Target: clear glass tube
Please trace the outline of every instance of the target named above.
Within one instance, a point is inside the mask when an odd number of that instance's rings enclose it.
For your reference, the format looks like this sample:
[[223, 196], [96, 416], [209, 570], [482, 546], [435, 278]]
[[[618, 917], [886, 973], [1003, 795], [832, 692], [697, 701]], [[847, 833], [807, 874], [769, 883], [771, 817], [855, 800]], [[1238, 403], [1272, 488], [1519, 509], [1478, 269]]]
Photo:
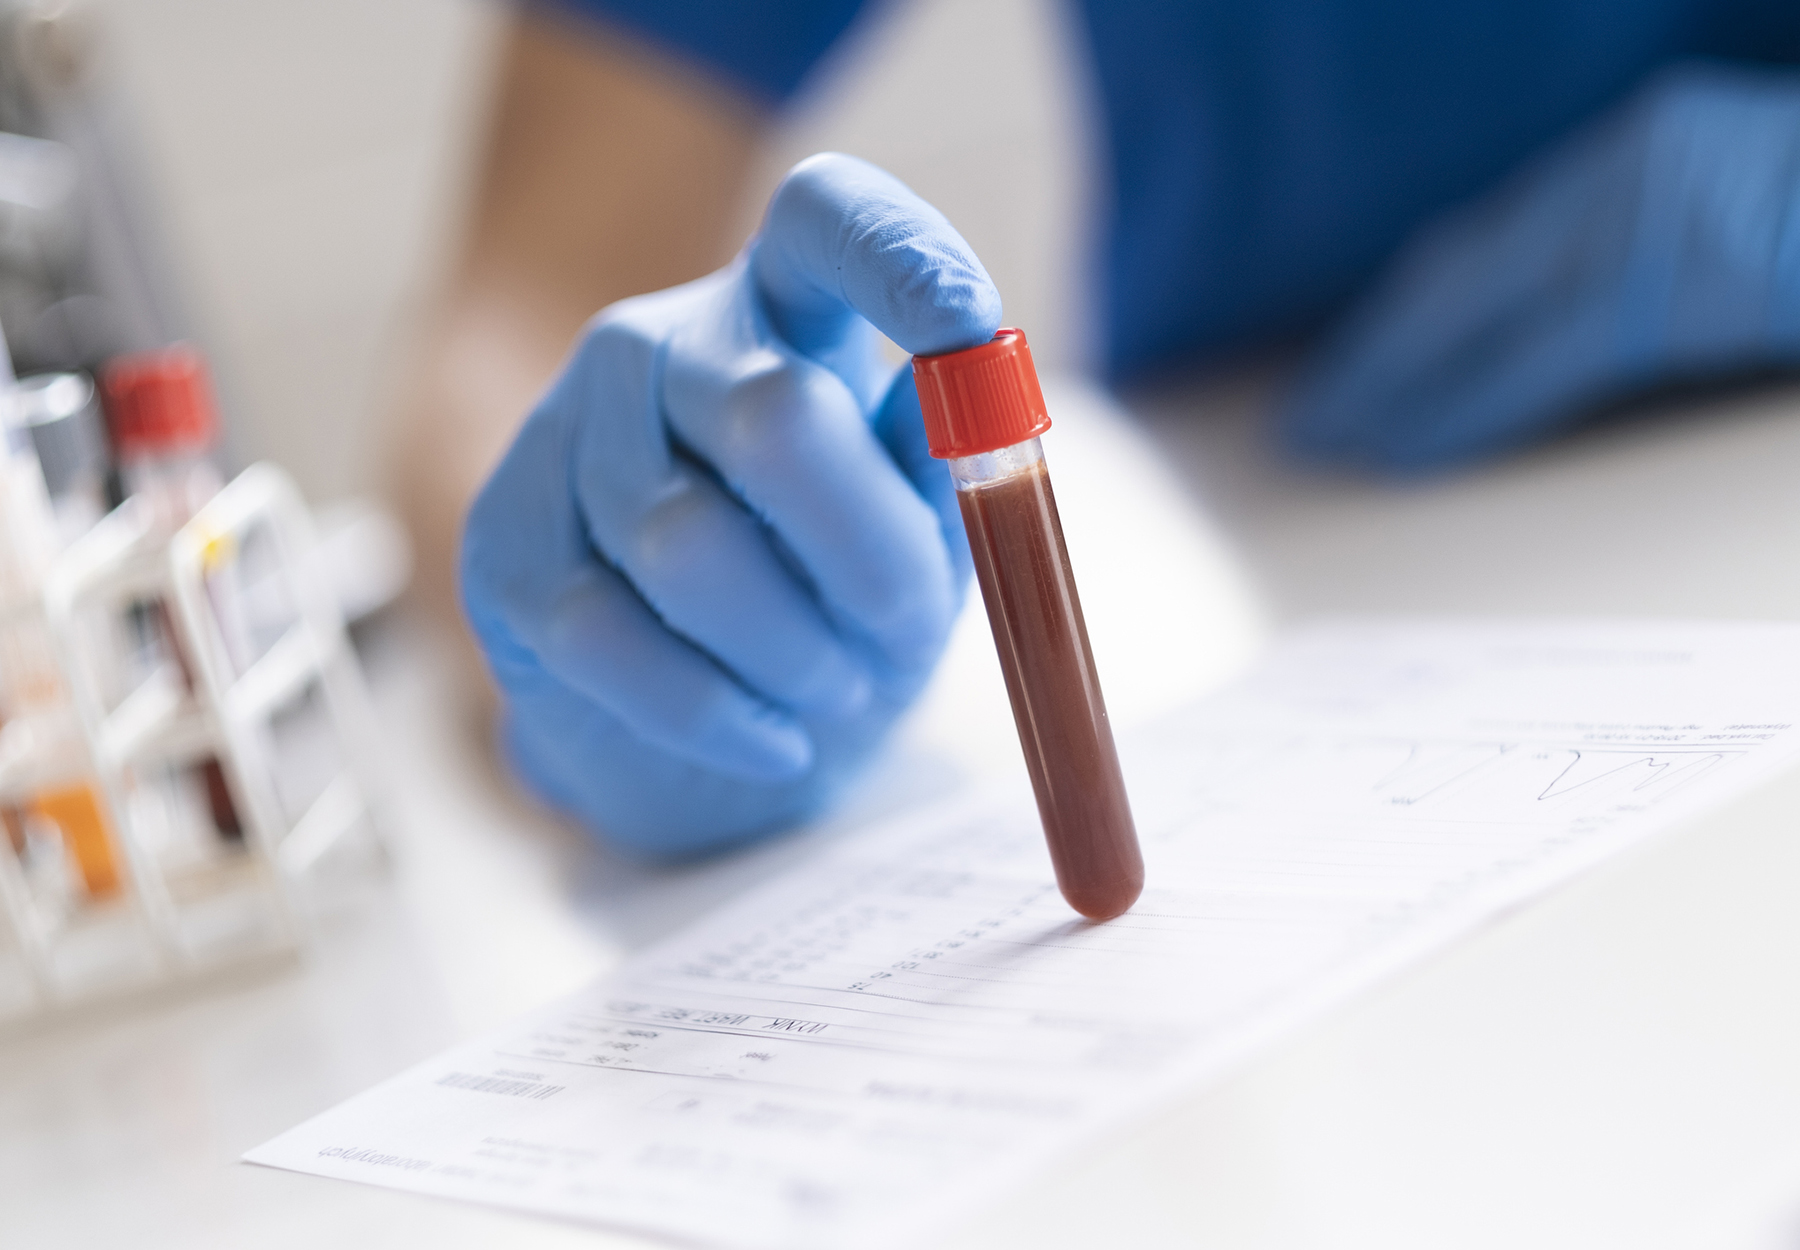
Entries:
[[223, 477], [211, 457], [201, 450], [180, 450], [165, 453], [132, 455], [121, 460], [120, 470], [126, 495], [146, 502], [158, 533], [171, 534], [183, 525], [223, 487]]

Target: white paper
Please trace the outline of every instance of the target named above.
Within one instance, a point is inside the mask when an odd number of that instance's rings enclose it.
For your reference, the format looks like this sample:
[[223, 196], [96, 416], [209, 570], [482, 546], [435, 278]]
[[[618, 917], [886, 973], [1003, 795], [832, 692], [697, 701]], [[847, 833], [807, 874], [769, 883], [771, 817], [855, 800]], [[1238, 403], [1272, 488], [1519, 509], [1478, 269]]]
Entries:
[[1794, 759], [1800, 747], [1800, 628], [1782, 625], [1428, 624], [1324, 626], [1291, 639], [1248, 681], [1124, 743], [1150, 886], [1133, 912], [1103, 926], [1083, 923], [1058, 898], [1028, 793], [997, 792], [854, 838], [646, 953], [594, 987], [392, 1079], [249, 1153], [252, 1162], [739, 1247], [874, 1245], [909, 1238], [1099, 1126], [1204, 1079], [1354, 991], [1677, 819], [1726, 800]]

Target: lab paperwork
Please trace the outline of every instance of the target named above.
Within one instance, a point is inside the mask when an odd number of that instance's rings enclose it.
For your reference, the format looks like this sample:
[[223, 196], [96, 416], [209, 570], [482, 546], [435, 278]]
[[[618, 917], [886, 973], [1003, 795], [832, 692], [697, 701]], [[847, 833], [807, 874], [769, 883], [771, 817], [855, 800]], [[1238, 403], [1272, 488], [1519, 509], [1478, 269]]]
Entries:
[[256, 1163], [738, 1248], [886, 1245], [913, 1237], [1080, 1138], [1200, 1082], [1349, 995], [1666, 826], [1741, 793], [1800, 754], [1800, 626], [1742, 624], [1345, 622], [1295, 634], [1238, 685], [1122, 740], [1150, 884], [1135, 909], [1108, 924], [1085, 924], [1059, 899], [1028, 788], [998, 789], [835, 842], [807, 864], [637, 956], [593, 987], [399, 1075], [249, 1153]]

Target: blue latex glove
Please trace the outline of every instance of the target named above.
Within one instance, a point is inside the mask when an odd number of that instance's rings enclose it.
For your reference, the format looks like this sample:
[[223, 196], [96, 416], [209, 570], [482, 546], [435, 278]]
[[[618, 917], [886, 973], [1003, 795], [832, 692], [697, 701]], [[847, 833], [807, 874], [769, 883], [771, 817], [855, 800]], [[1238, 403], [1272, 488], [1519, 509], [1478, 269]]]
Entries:
[[1430, 229], [1405, 250], [1382, 283], [1325, 345], [1290, 397], [1282, 429], [1290, 449], [1304, 458], [1404, 473], [1442, 468], [1522, 445], [1567, 428], [1602, 404], [1662, 384], [1800, 365], [1800, 73], [1699, 66], [1670, 71], [1624, 106], [1527, 168], [1494, 194]]
[[872, 750], [923, 685], [943, 647], [967, 582], [967, 550], [946, 468], [928, 456], [911, 372], [882, 365], [876, 328], [910, 353], [938, 353], [985, 343], [1000, 324], [1000, 299], [977, 258], [944, 217], [883, 171], [843, 155], [821, 155], [796, 166], [773, 196], [761, 233], [733, 265], [688, 285], [620, 302], [597, 315], [472, 507], [462, 543], [462, 589], [466, 611], [506, 697], [505, 743], [516, 769], [541, 795], [619, 843], [665, 854], [696, 852], [793, 822], [819, 807]]

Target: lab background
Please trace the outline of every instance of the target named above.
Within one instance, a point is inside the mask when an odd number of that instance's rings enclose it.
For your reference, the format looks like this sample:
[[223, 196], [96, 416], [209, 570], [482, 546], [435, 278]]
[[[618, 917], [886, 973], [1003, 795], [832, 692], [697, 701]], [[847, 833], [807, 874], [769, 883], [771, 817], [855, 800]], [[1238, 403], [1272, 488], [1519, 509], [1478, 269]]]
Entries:
[[[1397, 486], [1302, 474], [1281, 465], [1260, 422], [1282, 360], [1257, 360], [1117, 402], [1080, 379], [1091, 358], [1089, 247], [1096, 156], [1086, 73], [1062, 7], [1044, 0], [906, 0], [864, 22], [786, 114], [739, 211], [745, 236], [784, 170], [814, 150], [848, 151], [888, 169], [945, 212], [983, 259], [1050, 381], [1059, 489], [1110, 701], [1120, 722], [1154, 715], [1227, 679], [1282, 625], [1342, 612], [1798, 619], [1800, 389], [1778, 386], [1676, 401], [1463, 475]], [[1704, 837], [1660, 841], [1427, 963], [1188, 1098], [1083, 1149], [944, 1236], [946, 1246], [1781, 1246], [1800, 1245], [1800, 853], [1789, 806], [1770, 799]], [[488, 701], [464, 643], [426, 609], [403, 602], [358, 628], [394, 804], [388, 881], [322, 925], [304, 962], [185, 994], [0, 1035], [0, 1240], [19, 1246], [460, 1245], [639, 1245], [640, 1239], [239, 1165], [246, 1148], [460, 1039], [568, 990], [848, 828], [1019, 763], [983, 620], [966, 616], [939, 679], [872, 776], [819, 828], [702, 865], [660, 869], [619, 859], [516, 793], [486, 749]], [[233, 467], [267, 459], [288, 468], [313, 504], [386, 493], [393, 471], [393, 420], [424, 319], [458, 233], [505, 10], [448, 0], [242, 6], [211, 0], [96, 0], [85, 11], [182, 319], [213, 360]]]

